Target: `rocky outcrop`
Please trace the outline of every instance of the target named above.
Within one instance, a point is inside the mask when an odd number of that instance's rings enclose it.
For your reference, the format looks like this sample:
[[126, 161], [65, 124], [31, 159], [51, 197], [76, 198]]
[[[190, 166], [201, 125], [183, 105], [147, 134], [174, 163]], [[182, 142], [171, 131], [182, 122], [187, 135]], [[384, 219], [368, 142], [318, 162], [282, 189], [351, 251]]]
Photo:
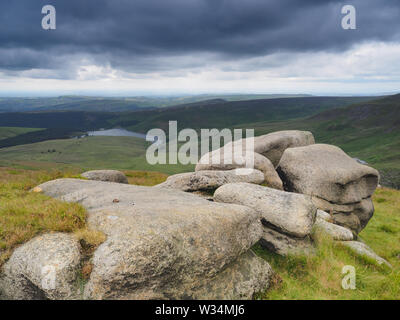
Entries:
[[0, 277], [0, 290], [6, 299], [29, 300], [35, 300], [50, 299], [54, 300], [75, 299], [79, 298], [79, 289], [77, 285], [80, 263], [80, 247], [77, 241], [70, 235], [59, 233], [54, 233], [36, 237], [15, 250], [9, 260], [3, 267], [3, 271]]
[[[73, 179], [58, 179], [39, 186], [45, 194], [65, 201], [81, 203], [88, 211], [88, 223], [90, 228], [107, 234], [107, 240], [98, 247], [92, 259], [93, 270], [84, 291], [84, 299], [204, 299], [249, 298], [256, 292], [267, 287], [271, 271], [269, 264], [254, 255], [248, 250], [262, 237], [262, 227], [257, 213], [249, 207], [231, 204], [214, 203], [191, 194], [176, 190]], [[27, 262], [27, 268], [35, 268], [34, 264]], [[214, 287], [215, 291], [207, 290]]]
[[92, 268], [89, 280], [84, 285], [79, 280], [80, 269], [87, 256], [81, 257], [80, 246], [72, 236], [58, 233], [40, 236], [19, 247], [4, 266], [0, 278], [0, 296], [14, 299], [250, 299], [254, 294], [267, 288], [273, 273], [269, 264], [251, 251], [251, 247], [258, 242], [265, 248], [280, 255], [307, 254], [314, 252], [313, 242], [319, 233], [326, 234], [359, 255], [366, 256], [380, 264], [391, 266], [388, 262], [377, 255], [364, 243], [353, 241], [359, 231], [366, 226], [374, 211], [371, 198], [379, 179], [377, 171], [354, 160], [337, 147], [326, 145], [315, 145], [312, 133], [303, 131], [282, 131], [254, 138], [254, 148], [249, 149], [248, 139], [237, 141], [204, 156], [196, 167], [196, 172], [180, 174], [169, 177], [166, 182], [154, 187], [144, 187], [129, 185], [124, 173], [110, 170], [91, 171], [81, 175], [92, 181], [77, 179], [59, 179], [42, 184], [32, 190], [64, 201], [80, 203], [88, 210], [88, 228], [104, 233], [108, 238], [95, 251], [90, 261]]
[[88, 171], [80, 175], [83, 177], [89, 180], [99, 181], [112, 182], [119, 183], [128, 184], [128, 180], [124, 173], [114, 170], [96, 170], [92, 171]]
[[320, 144], [316, 144], [303, 147], [292, 148], [286, 149], [279, 163], [277, 170], [284, 183], [285, 190], [309, 195], [313, 197], [313, 201], [319, 209], [329, 212], [333, 212], [335, 222], [350, 228], [357, 233], [364, 228], [373, 214], [374, 209], [370, 198], [377, 186], [379, 177], [378, 172], [372, 168], [358, 163], [336, 146]]
[[239, 168], [253, 168], [261, 171], [264, 175], [264, 183], [269, 187], [281, 190], [283, 190], [283, 184], [280, 178], [270, 160], [263, 156], [257, 153], [238, 150], [235, 152], [225, 154], [225, 149], [221, 148], [213, 152], [207, 153], [201, 158], [196, 166], [196, 172], [215, 170], [221, 171], [222, 170], [231, 170]]
[[260, 184], [264, 182], [264, 176], [261, 171], [253, 169], [234, 169], [236, 170], [224, 171], [202, 171], [178, 174], [171, 176], [163, 183], [154, 187], [158, 187], [176, 189], [188, 192], [203, 191], [211, 192], [224, 184], [238, 182], [245, 182], [257, 184]]
[[[252, 208], [258, 213], [264, 226], [264, 234], [262, 244], [271, 243], [269, 249], [276, 248], [275, 252], [282, 254], [289, 253], [285, 248], [287, 249], [304, 247], [305, 243], [310, 243], [307, 238], [310, 236], [315, 219], [316, 213], [316, 208], [313, 204], [310, 197], [298, 194], [281, 191], [261, 186], [244, 183], [236, 183], [232, 184], [227, 184], [217, 189], [214, 195], [214, 200], [218, 202], [238, 204]], [[282, 242], [282, 245], [276, 244]]]

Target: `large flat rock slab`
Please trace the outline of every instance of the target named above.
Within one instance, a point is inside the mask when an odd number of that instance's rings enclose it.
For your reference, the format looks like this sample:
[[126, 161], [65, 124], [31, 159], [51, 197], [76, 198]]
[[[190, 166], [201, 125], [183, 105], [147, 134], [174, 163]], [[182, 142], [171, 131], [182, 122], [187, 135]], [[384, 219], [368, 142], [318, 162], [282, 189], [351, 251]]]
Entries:
[[[161, 188], [133, 186], [106, 182], [88, 181], [76, 179], [58, 179], [38, 186], [47, 195], [71, 202], [78, 202], [88, 209], [88, 220], [90, 228], [104, 232], [108, 239], [95, 251], [93, 258], [93, 271], [85, 290], [85, 297], [89, 299], [137, 299], [160, 298], [180, 299], [199, 285], [199, 279], [210, 284], [229, 266], [233, 268], [233, 264], [261, 238], [262, 228], [258, 213], [248, 207], [230, 204], [214, 203], [192, 194], [180, 191]], [[253, 285], [248, 285], [244, 296], [251, 296], [258, 288], [265, 277], [260, 275], [259, 279], [253, 279]], [[226, 296], [220, 294], [220, 298], [241, 298], [227, 291]], [[201, 298], [201, 294], [197, 295], [192, 295]]]

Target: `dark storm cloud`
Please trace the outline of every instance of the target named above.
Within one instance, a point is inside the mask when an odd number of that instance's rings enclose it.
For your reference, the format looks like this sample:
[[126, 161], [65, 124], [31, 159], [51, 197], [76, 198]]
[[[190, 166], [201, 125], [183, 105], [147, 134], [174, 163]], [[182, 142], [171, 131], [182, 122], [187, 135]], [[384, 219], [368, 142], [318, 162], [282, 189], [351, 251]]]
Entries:
[[[390, 41], [399, 39], [400, 27], [400, 4], [398, 0], [356, 0], [347, 2], [331, 0], [149, 0], [14, 0], [0, 2], [0, 69], [12, 72], [36, 68], [47, 69], [65, 69], [74, 67], [74, 61], [83, 60], [135, 72], [147, 72], [168, 68], [160, 59], [170, 56], [211, 56], [215, 59], [236, 59], [259, 56], [280, 51], [298, 52], [328, 50], [344, 50], [357, 43], [369, 40]], [[57, 10], [57, 31], [44, 31], [41, 27], [41, 7], [47, 4], [53, 4]], [[346, 31], [341, 28], [341, 6], [352, 3], [357, 9], [357, 30]], [[171, 68], [187, 67], [198, 63], [190, 60], [185, 62], [175, 61]], [[206, 58], [199, 63], [213, 63]]]

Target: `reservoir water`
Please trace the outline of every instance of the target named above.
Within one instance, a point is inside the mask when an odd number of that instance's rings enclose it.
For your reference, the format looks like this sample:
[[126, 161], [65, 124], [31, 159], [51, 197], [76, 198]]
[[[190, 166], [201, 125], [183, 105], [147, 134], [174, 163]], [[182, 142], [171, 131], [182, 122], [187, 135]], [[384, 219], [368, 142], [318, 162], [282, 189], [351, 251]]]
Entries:
[[129, 131], [125, 129], [109, 129], [107, 130], [89, 131], [88, 134], [90, 136], [108, 136], [121, 137], [125, 136], [134, 137], [145, 139], [146, 139], [146, 135], [142, 133], [140, 133]]

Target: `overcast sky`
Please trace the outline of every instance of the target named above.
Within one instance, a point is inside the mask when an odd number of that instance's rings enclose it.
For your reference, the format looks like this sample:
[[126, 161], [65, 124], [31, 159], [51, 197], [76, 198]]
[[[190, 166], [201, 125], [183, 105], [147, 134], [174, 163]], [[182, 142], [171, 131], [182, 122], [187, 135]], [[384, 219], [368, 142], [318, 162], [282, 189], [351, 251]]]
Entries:
[[[223, 93], [300, 93], [323, 94], [368, 94], [400, 91], [400, 0], [352, 0], [347, 2], [332, 0], [56, 0], [14, 0], [0, 2], [0, 96], [30, 95], [83, 94], [117, 95]], [[357, 30], [344, 30], [341, 25], [342, 16], [341, 9], [347, 3], [357, 8]], [[42, 6], [52, 4], [57, 10], [57, 29], [53, 30], [42, 30]]]

